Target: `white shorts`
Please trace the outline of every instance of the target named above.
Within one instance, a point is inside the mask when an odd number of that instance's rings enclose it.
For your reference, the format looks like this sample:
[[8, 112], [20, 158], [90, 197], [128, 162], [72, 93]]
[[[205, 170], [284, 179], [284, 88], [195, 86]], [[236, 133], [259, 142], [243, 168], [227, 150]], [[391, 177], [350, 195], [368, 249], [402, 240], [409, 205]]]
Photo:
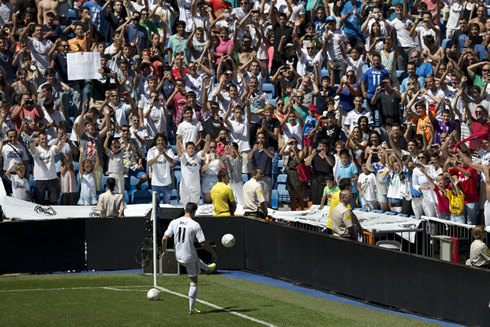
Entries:
[[179, 263], [183, 266], [186, 267], [187, 273], [189, 277], [194, 277], [198, 276], [200, 272], [199, 261], [194, 261], [196, 262], [186, 263]]

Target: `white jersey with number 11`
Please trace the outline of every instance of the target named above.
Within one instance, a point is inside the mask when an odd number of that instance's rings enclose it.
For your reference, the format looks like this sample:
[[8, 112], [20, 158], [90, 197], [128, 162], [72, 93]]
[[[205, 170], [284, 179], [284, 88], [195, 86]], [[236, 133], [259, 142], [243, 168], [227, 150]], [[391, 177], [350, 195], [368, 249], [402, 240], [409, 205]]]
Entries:
[[194, 244], [196, 239], [200, 243], [205, 241], [205, 237], [202, 231], [200, 224], [188, 217], [182, 217], [172, 221], [164, 234], [170, 237], [174, 236], [174, 248], [176, 260], [181, 263], [191, 263], [199, 260]]

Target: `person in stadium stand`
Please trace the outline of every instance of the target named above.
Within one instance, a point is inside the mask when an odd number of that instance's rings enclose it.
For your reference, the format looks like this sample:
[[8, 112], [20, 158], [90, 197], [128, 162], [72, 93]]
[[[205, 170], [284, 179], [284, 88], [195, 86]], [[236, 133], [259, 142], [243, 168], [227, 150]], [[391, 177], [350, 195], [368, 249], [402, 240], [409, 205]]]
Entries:
[[243, 210], [245, 211], [244, 216], [252, 216], [261, 218], [265, 218], [268, 213], [267, 204], [264, 196], [264, 192], [260, 183], [259, 183], [262, 179], [264, 174], [261, 168], [255, 166], [252, 170], [252, 178], [248, 182], [244, 184], [242, 193], [243, 197]]
[[[210, 246], [206, 239], [199, 223], [193, 220], [197, 210], [197, 204], [192, 202], [188, 202], [185, 208], [185, 214], [183, 217], [173, 220], [169, 225], [162, 239], [162, 258], [167, 257], [167, 242], [173, 235], [174, 239], [174, 248], [176, 260], [182, 265], [186, 267], [187, 272], [190, 279], [189, 296], [189, 314], [196, 314], [201, 312], [195, 308], [195, 303], [197, 298], [198, 284], [198, 276], [201, 269], [205, 270], [208, 275], [216, 269], [217, 254]], [[194, 244], [196, 240], [207, 251], [212, 255], [213, 264], [207, 265], [198, 257]]]
[[124, 199], [123, 194], [119, 193], [115, 193], [116, 182], [114, 178], [110, 177], [107, 181], [107, 191], [100, 195], [98, 205], [97, 203], [97, 208], [101, 213], [101, 218], [122, 218], [124, 215], [124, 209], [126, 209], [126, 203]]
[[353, 214], [351, 210], [346, 207], [350, 203], [352, 195], [349, 190], [344, 190], [340, 192], [340, 203], [333, 209], [332, 214], [332, 227], [333, 235], [338, 237], [351, 238], [355, 240], [357, 239], [357, 233], [356, 228], [353, 222]]
[[211, 195], [213, 206], [214, 216], [233, 216], [236, 209], [236, 204], [232, 189], [228, 184], [230, 180], [230, 176], [228, 172], [222, 169], [217, 175], [218, 179], [218, 183], [211, 188]]
[[484, 241], [486, 236], [485, 226], [481, 225], [478, 225], [473, 228], [472, 233], [474, 240], [470, 247], [470, 261], [472, 266], [484, 268], [490, 268], [490, 250], [487, 246]]

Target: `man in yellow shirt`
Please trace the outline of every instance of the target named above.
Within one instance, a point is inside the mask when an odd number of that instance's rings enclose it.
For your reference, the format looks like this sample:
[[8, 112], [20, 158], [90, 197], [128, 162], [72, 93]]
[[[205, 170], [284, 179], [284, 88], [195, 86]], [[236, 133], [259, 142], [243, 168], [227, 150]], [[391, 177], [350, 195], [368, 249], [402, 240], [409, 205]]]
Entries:
[[232, 189], [228, 185], [230, 178], [228, 171], [220, 171], [217, 176], [218, 178], [218, 182], [211, 190], [211, 196], [213, 203], [214, 216], [220, 216], [222, 217], [233, 216], [236, 209], [236, 205]]
[[[328, 219], [327, 228], [327, 233], [332, 235], [332, 212], [335, 207], [340, 203], [340, 195], [341, 191], [346, 190], [352, 193], [353, 186], [350, 178], [342, 178], [339, 183], [339, 191], [333, 194], [330, 203]], [[363, 229], [358, 220], [356, 215], [352, 211], [352, 220], [354, 224], [355, 224], [357, 228], [359, 233], [363, 233]], [[352, 209], [349, 203], [346, 207], [350, 210]]]

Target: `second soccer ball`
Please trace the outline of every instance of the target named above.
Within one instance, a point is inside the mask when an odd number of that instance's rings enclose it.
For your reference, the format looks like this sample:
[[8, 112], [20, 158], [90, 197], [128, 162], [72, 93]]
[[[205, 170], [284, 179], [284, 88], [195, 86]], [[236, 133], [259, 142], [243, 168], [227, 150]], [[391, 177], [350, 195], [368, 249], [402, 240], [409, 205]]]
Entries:
[[222, 238], [222, 240], [221, 240], [224, 247], [229, 248], [233, 247], [235, 243], [235, 237], [231, 234], [225, 234]]

